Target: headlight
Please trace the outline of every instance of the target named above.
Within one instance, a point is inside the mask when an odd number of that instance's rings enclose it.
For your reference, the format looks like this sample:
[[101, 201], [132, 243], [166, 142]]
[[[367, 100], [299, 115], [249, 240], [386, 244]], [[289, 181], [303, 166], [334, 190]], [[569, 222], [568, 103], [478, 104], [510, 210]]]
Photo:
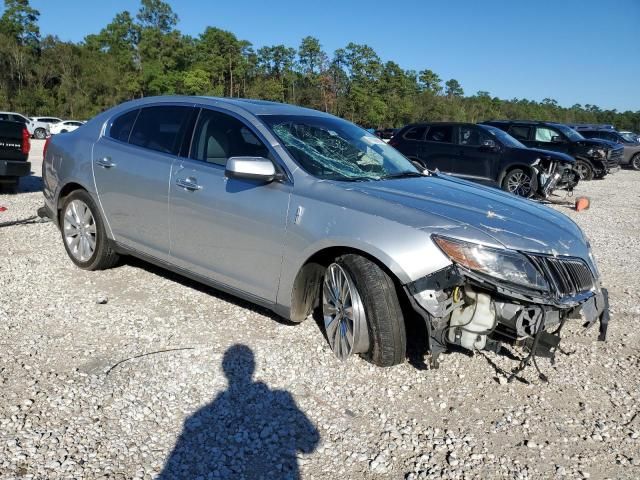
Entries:
[[605, 158], [606, 156], [606, 152], [604, 149], [598, 148], [590, 148], [587, 152], [588, 155], [597, 158]]
[[531, 288], [548, 291], [549, 285], [543, 276], [526, 257], [514, 251], [502, 249], [497, 249], [463, 241], [439, 236], [432, 236], [433, 240], [452, 261], [473, 271], [514, 284]]

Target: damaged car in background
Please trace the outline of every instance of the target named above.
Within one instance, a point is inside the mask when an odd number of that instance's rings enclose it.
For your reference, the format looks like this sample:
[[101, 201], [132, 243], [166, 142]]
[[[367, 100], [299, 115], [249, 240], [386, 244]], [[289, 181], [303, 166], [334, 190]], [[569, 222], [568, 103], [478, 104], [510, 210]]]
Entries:
[[462, 123], [437, 122], [412, 124], [405, 127], [391, 139], [390, 144], [410, 159], [418, 168], [436, 170], [468, 180], [499, 188], [519, 196], [546, 199], [556, 190], [565, 190], [571, 192], [578, 184], [579, 176], [574, 167], [576, 162], [571, 156], [562, 153], [546, 150], [529, 148], [505, 132], [493, 126]]
[[452, 348], [497, 350], [501, 343], [522, 344], [529, 352], [520, 369], [538, 354], [554, 354], [563, 325], [572, 318], [582, 318], [588, 325], [600, 320], [601, 340], [605, 338], [609, 303], [587, 238], [570, 218], [545, 206], [499, 190], [416, 168], [408, 159], [380, 139], [349, 122], [318, 111], [263, 101], [178, 96], [137, 99], [101, 113], [80, 129], [51, 139], [44, 156], [44, 206], [39, 213], [48, 215], [60, 228], [62, 242], [71, 260], [81, 269], [96, 270], [115, 266], [120, 255], [136, 256], [268, 308], [296, 323], [318, 313], [323, 319], [329, 347], [341, 361], [357, 353], [376, 365], [389, 366], [405, 361], [409, 317], [424, 322], [426, 335], [422, 340], [434, 366], [440, 353]]

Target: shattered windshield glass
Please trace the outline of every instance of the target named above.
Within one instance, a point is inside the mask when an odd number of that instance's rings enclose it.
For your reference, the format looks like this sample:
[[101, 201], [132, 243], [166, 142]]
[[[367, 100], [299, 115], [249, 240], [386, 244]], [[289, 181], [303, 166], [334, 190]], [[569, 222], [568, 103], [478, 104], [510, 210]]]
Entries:
[[423, 176], [409, 160], [377, 137], [349, 122], [337, 118], [314, 116], [277, 116], [265, 115], [260, 118], [269, 126], [287, 150], [305, 171], [317, 178], [344, 181], [363, 181], [416, 176]]

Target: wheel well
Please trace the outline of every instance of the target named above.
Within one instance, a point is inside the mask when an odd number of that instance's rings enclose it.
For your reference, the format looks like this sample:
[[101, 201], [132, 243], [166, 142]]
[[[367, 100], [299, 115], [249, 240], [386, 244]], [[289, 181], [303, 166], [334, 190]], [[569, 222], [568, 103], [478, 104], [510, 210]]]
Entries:
[[74, 191], [78, 190], [82, 190], [87, 191], [84, 187], [79, 184], [75, 183], [67, 183], [61, 190], [58, 196], [57, 209], [57, 215], [59, 219], [61, 209], [66, 197]]
[[537, 182], [535, 171], [532, 166], [528, 165], [524, 165], [516, 164], [517, 165], [512, 165], [506, 168], [500, 176], [498, 183], [502, 188], [502, 184], [507, 175], [512, 171], [516, 169], [523, 169], [530, 172], [532, 176], [532, 180]]
[[300, 322], [307, 318], [318, 305], [319, 295], [321, 284], [325, 269], [339, 256], [347, 254], [356, 254], [366, 258], [375, 263], [386, 272], [396, 285], [396, 290], [399, 296], [404, 295], [400, 282], [394, 274], [382, 263], [378, 259], [363, 251], [357, 249], [346, 247], [330, 247], [317, 252], [307, 259], [307, 260], [298, 272], [294, 281], [293, 288], [291, 295], [291, 302], [290, 319], [295, 322]]

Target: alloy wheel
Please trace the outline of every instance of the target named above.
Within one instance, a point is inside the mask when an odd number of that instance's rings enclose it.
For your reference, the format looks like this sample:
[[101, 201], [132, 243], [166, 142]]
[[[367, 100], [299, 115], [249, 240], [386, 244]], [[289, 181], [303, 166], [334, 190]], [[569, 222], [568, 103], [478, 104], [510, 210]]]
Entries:
[[77, 260], [81, 262], [87, 262], [93, 255], [96, 248], [96, 238], [97, 232], [95, 219], [88, 205], [82, 201], [76, 199], [69, 203], [64, 213], [63, 222], [63, 233], [65, 242], [72, 256]]
[[323, 303], [323, 315], [326, 332], [329, 343], [334, 353], [340, 360], [344, 360], [353, 353], [362, 353], [368, 351], [369, 347], [368, 329], [362, 300], [351, 278], [341, 265], [334, 263], [327, 268], [324, 278], [322, 299]]
[[640, 170], [640, 154], [636, 154], [632, 159], [632, 167], [636, 170]]
[[579, 163], [574, 166], [575, 170], [578, 174], [581, 180], [586, 179], [584, 178], [588, 177], [588, 173], [589, 167], [585, 164], [581, 163]]
[[532, 190], [531, 181], [531, 177], [525, 173], [521, 171], [517, 171], [512, 173], [509, 177], [507, 181], [507, 187], [508, 191], [515, 194], [520, 196], [527, 197], [531, 195]]

